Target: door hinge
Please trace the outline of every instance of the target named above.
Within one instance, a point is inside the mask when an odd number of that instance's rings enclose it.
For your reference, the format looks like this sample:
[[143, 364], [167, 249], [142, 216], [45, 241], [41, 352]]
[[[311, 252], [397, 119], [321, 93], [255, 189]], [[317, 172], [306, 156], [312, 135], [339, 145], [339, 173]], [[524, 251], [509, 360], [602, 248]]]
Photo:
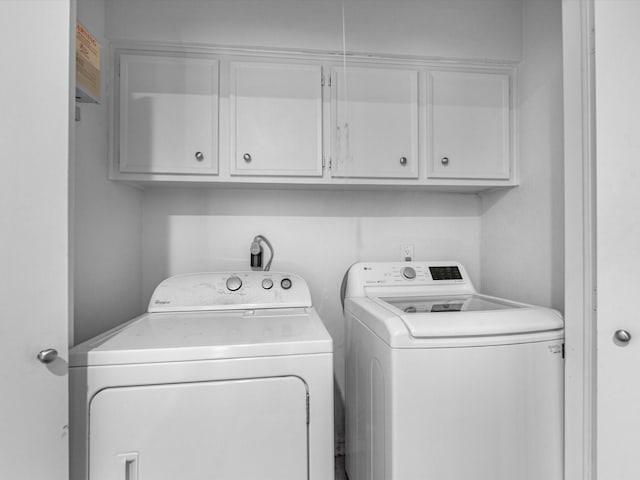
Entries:
[[565, 359], [565, 343], [562, 343], [562, 358]]
[[310, 421], [310, 397], [308, 391], [306, 394], [306, 424], [309, 425]]
[[321, 75], [321, 86], [324, 87], [325, 85], [325, 77], [323, 73]]

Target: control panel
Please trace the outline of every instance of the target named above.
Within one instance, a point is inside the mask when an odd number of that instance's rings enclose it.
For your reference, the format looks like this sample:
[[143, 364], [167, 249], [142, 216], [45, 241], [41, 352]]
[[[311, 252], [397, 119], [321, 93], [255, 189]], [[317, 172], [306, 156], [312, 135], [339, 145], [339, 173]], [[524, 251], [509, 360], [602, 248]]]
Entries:
[[[408, 288], [410, 293], [416, 293], [425, 295], [441, 293], [446, 290], [461, 293], [470, 293], [474, 291], [472, 283], [464, 268], [459, 262], [449, 261], [428, 262], [413, 261], [409, 262], [374, 262], [370, 263], [364, 262], [353, 265], [349, 270], [348, 289], [351, 294], [364, 295], [365, 289], [371, 290], [378, 287], [392, 289], [398, 287], [398, 295], [402, 295]], [[393, 295], [393, 290], [384, 294]]]
[[213, 310], [240, 310], [264, 308], [311, 307], [310, 293], [306, 282], [298, 275], [276, 272], [252, 271], [250, 272], [220, 272], [188, 274], [171, 277], [160, 283], [153, 294], [148, 308], [149, 312], [200, 311]]
[[360, 275], [366, 284], [390, 284], [401, 283], [405, 284], [418, 283], [428, 283], [428, 284], [449, 282], [456, 283], [461, 283], [466, 281], [466, 271], [463, 276], [464, 269], [460, 264], [453, 262], [442, 263], [412, 262], [389, 262], [383, 263], [359, 264]]

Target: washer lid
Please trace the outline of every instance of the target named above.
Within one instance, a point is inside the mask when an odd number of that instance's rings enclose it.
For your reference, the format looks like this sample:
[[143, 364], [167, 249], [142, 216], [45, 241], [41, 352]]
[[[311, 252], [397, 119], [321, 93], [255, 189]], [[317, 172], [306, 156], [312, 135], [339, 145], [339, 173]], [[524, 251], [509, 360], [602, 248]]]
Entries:
[[533, 306], [482, 295], [456, 295], [433, 297], [415, 297], [375, 298], [374, 300], [397, 313], [402, 319], [413, 338], [461, 337], [507, 335], [559, 330], [563, 329], [563, 322], [559, 313], [551, 309]]
[[70, 367], [151, 363], [273, 356], [294, 355], [332, 352], [332, 340], [314, 309], [304, 308], [289, 309], [267, 309], [227, 312], [148, 313], [90, 340], [73, 347], [70, 352]]

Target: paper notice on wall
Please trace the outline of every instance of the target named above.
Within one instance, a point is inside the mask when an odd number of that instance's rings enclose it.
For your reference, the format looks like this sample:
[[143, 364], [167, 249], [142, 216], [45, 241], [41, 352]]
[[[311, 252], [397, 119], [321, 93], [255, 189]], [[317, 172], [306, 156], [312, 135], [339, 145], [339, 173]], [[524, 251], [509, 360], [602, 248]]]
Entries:
[[98, 102], [100, 101], [100, 45], [96, 40], [85, 28], [81, 23], [77, 22], [76, 27], [76, 80], [77, 88], [88, 94], [91, 98], [83, 98], [84, 101], [91, 100]]

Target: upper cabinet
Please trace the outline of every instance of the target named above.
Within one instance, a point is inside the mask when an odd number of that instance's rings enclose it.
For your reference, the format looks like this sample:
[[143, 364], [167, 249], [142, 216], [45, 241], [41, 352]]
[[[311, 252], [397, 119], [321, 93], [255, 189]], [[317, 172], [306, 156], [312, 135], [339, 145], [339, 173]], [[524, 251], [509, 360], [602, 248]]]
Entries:
[[231, 175], [304, 176], [322, 176], [322, 68], [318, 65], [286, 63], [231, 62], [229, 69], [230, 80], [229, 91], [230, 113], [230, 147]]
[[511, 118], [509, 76], [503, 73], [483, 73], [459, 71], [433, 71], [428, 76], [430, 91], [431, 131], [429, 135], [432, 153], [429, 168], [429, 177], [446, 179], [507, 180], [511, 177]]
[[157, 54], [131, 54], [119, 55], [119, 72], [117, 113], [116, 148], [119, 173], [198, 174], [215, 175], [218, 171], [218, 90], [219, 68], [217, 60], [209, 58], [198, 58]]
[[418, 142], [418, 72], [414, 70], [405, 70], [386, 68], [353, 67], [335, 68], [332, 75], [332, 114], [333, 160], [331, 174], [335, 177], [405, 179], [417, 179], [419, 171]]
[[352, 186], [420, 188], [478, 191], [489, 188], [517, 185], [515, 151], [515, 66], [508, 64], [464, 64], [454, 61], [366, 57], [343, 58], [338, 55], [194, 47], [190, 50], [175, 46], [164, 51], [123, 47], [113, 49], [115, 93], [111, 101], [111, 178], [142, 183], [156, 181], [243, 184]]

